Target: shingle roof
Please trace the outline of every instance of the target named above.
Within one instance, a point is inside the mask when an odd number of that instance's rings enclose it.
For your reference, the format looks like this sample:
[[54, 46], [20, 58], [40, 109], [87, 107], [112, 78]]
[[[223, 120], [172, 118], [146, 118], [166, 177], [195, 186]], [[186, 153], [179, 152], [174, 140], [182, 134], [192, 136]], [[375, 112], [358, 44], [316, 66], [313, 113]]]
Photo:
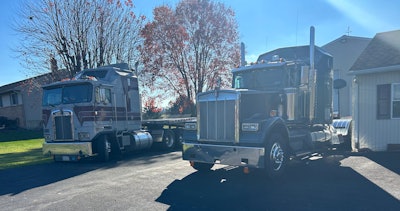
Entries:
[[53, 81], [57, 81], [63, 78], [65, 78], [69, 76], [69, 72], [65, 69], [62, 69], [58, 70], [57, 74], [49, 73], [47, 73], [30, 78], [26, 79], [2, 86], [0, 86], [0, 94], [9, 92], [11, 91], [20, 90], [21, 88], [20, 86], [26, 85], [30, 86], [30, 81], [35, 81], [39, 86], [53, 82]]
[[400, 30], [396, 30], [394, 31], [385, 32], [381, 33], [377, 33], [366, 48], [364, 50], [356, 61], [350, 69], [350, 71], [357, 71], [370, 69], [375, 68], [379, 68], [400, 65]]
[[12, 90], [21, 85], [22, 81], [18, 81], [20, 82], [16, 82], [2, 86], [0, 86], [0, 94]]
[[350, 40], [354, 41], [355, 40], [363, 41], [364, 42], [368, 42], [368, 43], [373, 39], [371, 38], [364, 37], [352, 36], [346, 35], [342, 35], [342, 36], [322, 46], [323, 50], [324, 49], [330, 46], [335, 44], [336, 43], [346, 43]]

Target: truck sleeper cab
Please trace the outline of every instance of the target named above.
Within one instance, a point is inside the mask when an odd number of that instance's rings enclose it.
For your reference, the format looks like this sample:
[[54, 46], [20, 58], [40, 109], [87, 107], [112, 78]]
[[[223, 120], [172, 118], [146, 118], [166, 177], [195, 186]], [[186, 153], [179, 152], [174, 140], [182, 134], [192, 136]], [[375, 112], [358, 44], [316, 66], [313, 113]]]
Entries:
[[232, 89], [208, 91], [197, 96], [197, 138], [184, 141], [182, 158], [189, 161], [194, 168], [200, 170], [209, 169], [215, 164], [221, 164], [265, 169], [270, 177], [277, 177], [283, 173], [286, 163], [291, 156], [300, 156], [313, 152], [321, 147], [341, 142], [331, 125], [332, 119], [332, 57], [320, 48], [311, 45], [278, 49], [262, 55], [258, 58], [257, 64], [240, 67], [232, 70], [233, 76]]
[[93, 69], [85, 70], [79, 73], [71, 80], [66, 80], [50, 84], [43, 87], [43, 117], [45, 142], [43, 145], [43, 153], [46, 155], [53, 155], [55, 160], [69, 161], [91, 156], [98, 155], [99, 159], [104, 161], [108, 160], [112, 149], [118, 155], [122, 150], [150, 148], [152, 144], [152, 136], [147, 132], [141, 130], [141, 123], [140, 104], [137, 78], [132, 71], [128, 70], [126, 64], [120, 64], [113, 66], [109, 66]]

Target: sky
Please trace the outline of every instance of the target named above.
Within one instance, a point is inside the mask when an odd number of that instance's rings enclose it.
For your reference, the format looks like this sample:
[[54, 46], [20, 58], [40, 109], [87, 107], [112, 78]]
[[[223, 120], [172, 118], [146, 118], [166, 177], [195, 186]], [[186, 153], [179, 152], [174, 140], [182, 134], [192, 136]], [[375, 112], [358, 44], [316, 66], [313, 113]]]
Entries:
[[[317, 46], [322, 46], [344, 35], [372, 38], [378, 33], [396, 30], [400, 30], [400, 0], [276, 0], [213, 0], [223, 3], [234, 10], [238, 26], [239, 38], [246, 46], [246, 61], [250, 62], [255, 61], [259, 55], [278, 48], [291, 46], [308, 45], [309, 41], [309, 32], [310, 26], [315, 26], [315, 42]], [[23, 69], [12, 48], [18, 45], [17, 36], [11, 26], [12, 21], [16, 19], [16, 9], [24, 0], [16, 1], [1, 1], [0, 6], [0, 62], [2, 66], [0, 70], [0, 87], [12, 83], [26, 79], [33, 76], [29, 70]], [[152, 20], [152, 11], [156, 6], [167, 5], [174, 7], [180, 0], [133, 0], [136, 13], [145, 15], [148, 19]]]

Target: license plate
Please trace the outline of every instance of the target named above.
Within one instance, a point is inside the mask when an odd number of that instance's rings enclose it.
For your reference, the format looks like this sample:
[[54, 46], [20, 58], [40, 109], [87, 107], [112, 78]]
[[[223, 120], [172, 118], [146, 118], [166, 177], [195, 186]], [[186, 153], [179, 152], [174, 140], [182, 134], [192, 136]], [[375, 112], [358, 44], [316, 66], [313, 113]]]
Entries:
[[62, 161], [70, 161], [70, 157], [68, 156], [62, 156]]

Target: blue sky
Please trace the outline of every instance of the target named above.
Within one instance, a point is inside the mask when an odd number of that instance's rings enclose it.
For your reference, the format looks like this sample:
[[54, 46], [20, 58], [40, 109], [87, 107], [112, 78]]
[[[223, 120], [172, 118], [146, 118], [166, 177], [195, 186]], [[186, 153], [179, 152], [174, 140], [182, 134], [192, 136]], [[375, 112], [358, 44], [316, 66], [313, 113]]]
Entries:
[[[367, 37], [371, 38], [377, 33], [400, 29], [400, 0], [298, 0], [216, 0], [224, 3], [236, 12], [236, 18], [239, 25], [240, 40], [246, 44], [246, 61], [255, 61], [258, 55], [277, 48], [300, 45], [307, 45], [309, 41], [309, 27], [314, 25], [316, 33], [316, 45], [321, 46], [334, 40], [347, 33], [349, 28], [351, 36]], [[0, 70], [0, 86], [26, 79], [33, 74], [29, 71], [21, 67], [11, 48], [17, 44], [16, 36], [11, 27], [12, 19], [19, 18], [14, 15], [19, 3], [25, 0], [17, 1], [1, 1], [0, 6], [0, 62], [2, 66]], [[152, 16], [153, 7], [165, 4], [174, 6], [179, 0], [133, 0], [137, 13], [146, 15], [150, 20]]]

